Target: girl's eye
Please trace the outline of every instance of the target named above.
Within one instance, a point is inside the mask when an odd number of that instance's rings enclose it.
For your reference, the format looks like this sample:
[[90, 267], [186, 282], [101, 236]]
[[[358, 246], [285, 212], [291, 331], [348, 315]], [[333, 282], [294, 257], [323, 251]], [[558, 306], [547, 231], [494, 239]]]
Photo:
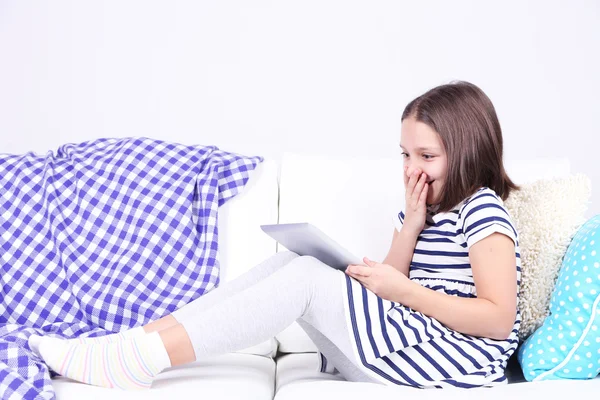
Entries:
[[404, 157], [408, 157], [408, 154], [404, 152], [403, 152], [400, 154]]
[[434, 157], [430, 155], [429, 155], [424, 155], [422, 156], [426, 159], [430, 159]]

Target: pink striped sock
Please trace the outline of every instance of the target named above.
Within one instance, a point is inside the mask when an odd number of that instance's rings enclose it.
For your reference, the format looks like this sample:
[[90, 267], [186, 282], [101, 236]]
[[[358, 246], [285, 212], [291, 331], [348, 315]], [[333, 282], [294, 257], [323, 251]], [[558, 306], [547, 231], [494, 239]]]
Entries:
[[125, 331], [97, 337], [80, 337], [67, 340], [71, 344], [90, 344], [109, 343], [141, 336], [146, 334], [142, 326], [139, 326]]
[[130, 390], [149, 389], [154, 377], [163, 370], [171, 366], [169, 356], [158, 332], [153, 332], [142, 336], [108, 343], [82, 344], [73, 344], [68, 341], [49, 337], [31, 336], [30, 341], [30, 347], [39, 354], [49, 367], [61, 375], [91, 385]]

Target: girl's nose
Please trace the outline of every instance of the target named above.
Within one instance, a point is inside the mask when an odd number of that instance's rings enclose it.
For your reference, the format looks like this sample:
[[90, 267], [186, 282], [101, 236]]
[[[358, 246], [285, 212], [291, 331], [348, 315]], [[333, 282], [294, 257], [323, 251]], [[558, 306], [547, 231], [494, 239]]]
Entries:
[[407, 176], [413, 175], [412, 174], [416, 171], [420, 172], [419, 173], [423, 172], [420, 168], [411, 166], [407, 166], [405, 169]]

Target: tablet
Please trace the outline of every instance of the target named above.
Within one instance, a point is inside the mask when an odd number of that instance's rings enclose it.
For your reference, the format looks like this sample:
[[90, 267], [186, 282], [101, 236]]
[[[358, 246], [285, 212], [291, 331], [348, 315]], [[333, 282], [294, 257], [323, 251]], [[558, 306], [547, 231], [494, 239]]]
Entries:
[[312, 256], [318, 259], [327, 265], [340, 270], [345, 270], [349, 264], [356, 264], [360, 265], [364, 264], [361, 258], [355, 256], [313, 225], [309, 223], [288, 223], [284, 224], [261, 225], [261, 229], [270, 236], [287, 249], [302, 256]]

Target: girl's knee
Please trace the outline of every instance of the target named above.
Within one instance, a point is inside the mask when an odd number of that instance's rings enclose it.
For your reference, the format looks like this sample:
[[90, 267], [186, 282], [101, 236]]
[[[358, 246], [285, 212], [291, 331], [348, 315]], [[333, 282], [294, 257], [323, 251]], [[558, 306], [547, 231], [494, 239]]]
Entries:
[[311, 256], [298, 256], [293, 259], [290, 263], [296, 268], [301, 271], [307, 272], [310, 271], [318, 271], [329, 267], [316, 258]]
[[287, 272], [297, 285], [304, 284], [310, 289], [310, 291], [314, 294], [320, 290], [330, 290], [332, 282], [337, 282], [340, 278], [339, 274], [342, 272], [325, 264], [316, 258], [311, 256], [299, 256], [286, 265]]
[[314, 257], [310, 256], [299, 256], [295, 261], [302, 264], [302, 267], [307, 270], [310, 270], [312, 273], [317, 274], [324, 276], [339, 276], [339, 274], [343, 272], [326, 264]]
[[313, 257], [303, 256], [298, 256], [294, 257], [290, 255], [290, 261], [281, 267], [281, 272], [286, 275], [287, 280], [292, 281], [299, 285], [305, 281], [309, 283], [314, 281], [314, 276], [319, 273], [318, 271], [320, 266], [318, 265], [319, 261]]

